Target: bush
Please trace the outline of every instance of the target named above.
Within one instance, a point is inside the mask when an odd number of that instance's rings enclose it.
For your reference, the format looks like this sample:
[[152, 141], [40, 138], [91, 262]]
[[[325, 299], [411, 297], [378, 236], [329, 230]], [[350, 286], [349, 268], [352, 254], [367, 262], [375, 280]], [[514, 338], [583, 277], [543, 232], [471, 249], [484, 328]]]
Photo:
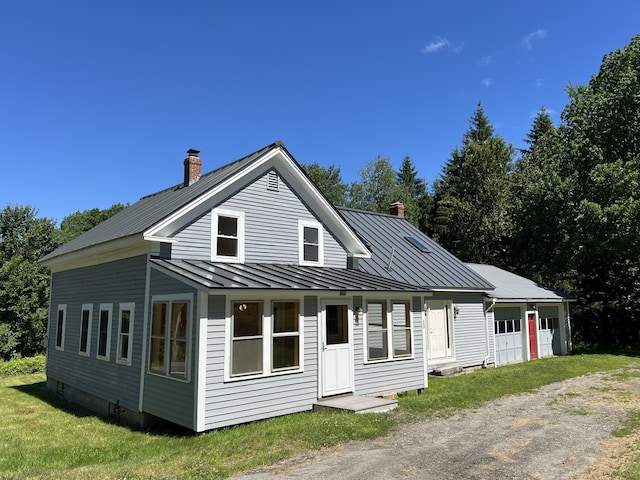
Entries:
[[0, 361], [0, 378], [18, 375], [36, 373], [43, 373], [45, 368], [45, 355], [39, 355], [33, 357], [23, 358], [6, 361]]

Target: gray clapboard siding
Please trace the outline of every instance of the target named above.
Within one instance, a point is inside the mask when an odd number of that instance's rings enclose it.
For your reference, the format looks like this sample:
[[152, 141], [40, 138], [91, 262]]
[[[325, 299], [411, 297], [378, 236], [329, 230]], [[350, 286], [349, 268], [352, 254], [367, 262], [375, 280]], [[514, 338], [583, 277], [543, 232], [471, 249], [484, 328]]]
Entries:
[[[120, 405], [132, 411], [138, 411], [138, 402], [140, 378], [143, 316], [144, 312], [144, 296], [146, 272], [146, 255], [93, 266], [59, 272], [52, 274], [51, 307], [48, 335], [47, 376], [91, 395]], [[131, 365], [116, 364], [117, 352], [119, 305], [126, 302], [135, 302], [132, 335], [130, 339], [133, 343]], [[110, 328], [109, 361], [96, 358], [97, 350], [100, 304], [112, 303], [112, 315]], [[90, 343], [90, 356], [79, 355], [82, 304], [93, 304]], [[64, 352], [55, 349], [57, 309], [59, 304], [67, 304]]]
[[[298, 220], [318, 221], [296, 193], [280, 178], [278, 191], [267, 190], [267, 173], [249, 184], [225, 201], [218, 205], [211, 205], [212, 208], [221, 208], [245, 213], [245, 263], [271, 263], [298, 264]], [[207, 213], [176, 233], [173, 238], [178, 241], [172, 248], [172, 258], [211, 260], [211, 213]], [[328, 267], [346, 268], [346, 251], [325, 227], [323, 236], [324, 248], [324, 265]]]
[[304, 371], [289, 374], [228, 382], [224, 383], [225, 309], [225, 296], [211, 296], [209, 300], [209, 313], [207, 347], [207, 362], [205, 408], [205, 429], [211, 429], [261, 419], [303, 411], [310, 410], [317, 397], [317, 298], [305, 296], [302, 308], [304, 315], [304, 342], [303, 346], [304, 364]]
[[[414, 297], [410, 303], [413, 328], [413, 358], [409, 358], [365, 364], [365, 356], [363, 335], [366, 334], [364, 321], [354, 328], [355, 393], [359, 395], [379, 396], [391, 392], [399, 392], [424, 388], [427, 382], [424, 369], [424, 343], [422, 325], [422, 302], [420, 297]], [[354, 305], [362, 305], [364, 300], [360, 297], [354, 297]]]
[[[143, 411], [195, 430], [194, 419], [194, 408], [196, 385], [196, 354], [195, 356], [197, 337], [197, 303], [198, 299], [196, 290], [171, 277], [152, 268], [150, 286], [151, 302], [154, 295], [165, 295], [192, 294], [193, 298], [190, 308], [190, 341], [188, 345], [189, 369], [188, 381], [174, 379], [150, 373], [145, 374], [143, 405]], [[147, 337], [147, 350], [149, 340]]]

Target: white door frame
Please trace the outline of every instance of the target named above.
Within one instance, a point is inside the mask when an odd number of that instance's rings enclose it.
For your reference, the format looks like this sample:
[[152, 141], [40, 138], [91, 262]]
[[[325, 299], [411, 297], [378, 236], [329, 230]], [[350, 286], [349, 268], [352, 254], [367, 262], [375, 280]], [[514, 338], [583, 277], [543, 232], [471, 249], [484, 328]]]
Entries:
[[[354, 372], [355, 368], [354, 363], [353, 315], [352, 302], [351, 298], [338, 298], [321, 300], [321, 310], [318, 317], [319, 321], [318, 330], [318, 372], [319, 396], [324, 397], [344, 393], [355, 392]], [[346, 320], [347, 324], [348, 343], [344, 344], [338, 344], [345, 346], [342, 348], [333, 348], [327, 344], [326, 337], [326, 307], [329, 305], [345, 305], [347, 308], [347, 316]], [[339, 362], [345, 368], [339, 372], [343, 375], [338, 385], [328, 385], [334, 383], [334, 380], [338, 381], [338, 379], [329, 377], [334, 369], [329, 365], [333, 362]], [[327, 382], [328, 378], [332, 381]], [[343, 365], [346, 361], [347, 365]]]
[[[453, 331], [454, 327], [453, 316], [453, 301], [445, 299], [429, 299], [427, 312], [428, 326], [428, 358], [436, 363], [440, 360], [454, 360], [453, 349], [454, 338]], [[442, 321], [442, 331], [440, 336], [444, 343], [443, 345], [444, 355], [435, 355], [432, 348], [433, 328], [435, 325], [433, 314], [436, 311], [441, 311], [443, 316]], [[442, 305], [442, 310], [439, 308], [433, 308], [435, 304], [439, 306]]]

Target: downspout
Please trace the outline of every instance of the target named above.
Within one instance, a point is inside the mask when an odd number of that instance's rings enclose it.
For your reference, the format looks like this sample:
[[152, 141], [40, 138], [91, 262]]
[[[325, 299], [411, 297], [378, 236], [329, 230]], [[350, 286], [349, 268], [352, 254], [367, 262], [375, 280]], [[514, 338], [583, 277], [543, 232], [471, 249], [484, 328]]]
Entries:
[[486, 340], [487, 354], [482, 363], [482, 368], [487, 368], [487, 363], [490, 356], [489, 332], [488, 313], [494, 309], [496, 302], [496, 298], [493, 298], [492, 303], [484, 312], [485, 316], [485, 336]]

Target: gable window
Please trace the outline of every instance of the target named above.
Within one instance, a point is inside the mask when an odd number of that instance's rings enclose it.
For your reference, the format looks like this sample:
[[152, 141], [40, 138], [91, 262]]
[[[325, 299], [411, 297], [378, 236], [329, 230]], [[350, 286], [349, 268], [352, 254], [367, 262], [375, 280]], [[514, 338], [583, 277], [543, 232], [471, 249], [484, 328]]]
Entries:
[[97, 358], [108, 361], [110, 357], [111, 328], [112, 308], [112, 304], [101, 304], [100, 308], [98, 330], [98, 335]]
[[86, 356], [90, 355], [90, 345], [91, 331], [93, 304], [83, 304], [81, 312], [80, 337], [80, 342], [79, 351], [80, 355]]
[[[190, 301], [181, 299], [177, 300], [153, 301], [149, 366], [149, 372], [176, 378], [186, 379], [188, 374], [188, 337]], [[130, 316], [133, 317], [133, 309]]]
[[135, 303], [120, 303], [117, 350], [117, 362], [129, 365], [131, 364], [132, 344], [132, 337]]
[[56, 349], [60, 350], [64, 350], [64, 344], [66, 324], [66, 311], [67, 307], [65, 303], [58, 306], [56, 328]]
[[411, 314], [408, 301], [393, 301], [389, 304], [385, 301], [374, 301], [367, 302], [366, 323], [367, 359], [370, 361], [395, 359], [412, 355], [412, 343]]
[[322, 225], [316, 222], [299, 221], [299, 265], [323, 266], [323, 230]]
[[214, 261], [221, 261], [244, 262], [244, 213], [240, 212], [236, 212], [220, 209], [213, 210], [213, 227], [212, 256]]

